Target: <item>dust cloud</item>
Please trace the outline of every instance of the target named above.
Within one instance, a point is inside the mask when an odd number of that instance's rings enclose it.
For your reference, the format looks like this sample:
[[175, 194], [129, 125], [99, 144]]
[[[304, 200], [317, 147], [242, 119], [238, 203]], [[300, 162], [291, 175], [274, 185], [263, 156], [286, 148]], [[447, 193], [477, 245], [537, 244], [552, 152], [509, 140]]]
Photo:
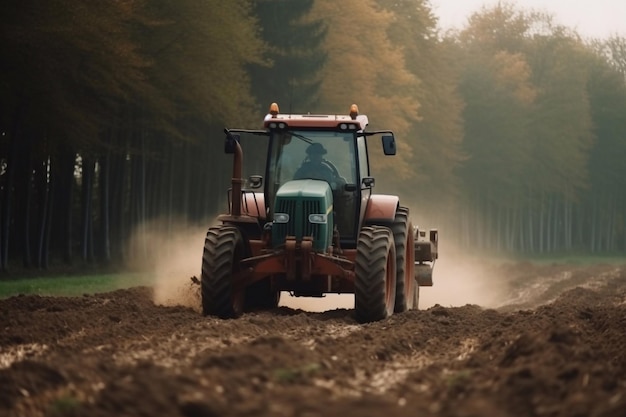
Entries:
[[[203, 247], [206, 233], [211, 224], [192, 226], [182, 220], [171, 222], [156, 220], [143, 225], [135, 230], [131, 243], [134, 254], [132, 262], [134, 268], [151, 275], [153, 279], [154, 295], [155, 304], [170, 306], [177, 305], [187, 306], [199, 310], [200, 304], [199, 285], [192, 283], [192, 277], [200, 277]], [[149, 255], [141, 256], [136, 256], [137, 252]]]
[[445, 307], [453, 307], [473, 304], [488, 308], [499, 307], [507, 297], [507, 283], [498, 275], [495, 261], [489, 262], [479, 258], [460, 254], [454, 251], [446, 252], [440, 248], [440, 259], [436, 261], [433, 273], [433, 287], [420, 287], [420, 298], [419, 309], [425, 309], [438, 304]]

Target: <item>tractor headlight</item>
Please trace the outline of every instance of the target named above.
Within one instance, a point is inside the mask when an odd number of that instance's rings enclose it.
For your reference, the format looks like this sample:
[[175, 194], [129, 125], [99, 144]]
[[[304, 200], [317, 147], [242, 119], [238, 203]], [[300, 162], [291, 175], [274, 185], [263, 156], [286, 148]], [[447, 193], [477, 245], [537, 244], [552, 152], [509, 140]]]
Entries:
[[350, 123], [342, 123], [338, 125], [341, 130], [357, 130], [359, 126], [358, 124]]
[[327, 222], [327, 215], [325, 214], [310, 214], [308, 218], [309, 222], [315, 224], [326, 224]]
[[285, 213], [275, 213], [273, 217], [274, 219], [274, 223], [278, 223], [282, 224], [290, 222], [289, 221], [289, 214]]
[[271, 129], [285, 129], [287, 128], [287, 124], [283, 122], [278, 123], [276, 122], [272, 122], [268, 124], [268, 127]]

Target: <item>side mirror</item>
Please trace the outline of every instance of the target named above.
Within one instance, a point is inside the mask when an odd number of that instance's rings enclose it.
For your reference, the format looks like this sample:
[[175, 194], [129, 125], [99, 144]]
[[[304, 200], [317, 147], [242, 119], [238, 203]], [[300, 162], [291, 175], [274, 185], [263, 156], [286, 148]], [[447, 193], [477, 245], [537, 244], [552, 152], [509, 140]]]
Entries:
[[248, 180], [249, 182], [250, 188], [255, 189], [261, 188], [263, 184], [263, 177], [259, 175], [251, 175]]
[[365, 188], [371, 188], [374, 186], [375, 180], [373, 177], [365, 177], [362, 179], [362, 183]]
[[241, 143], [240, 142], [240, 135], [236, 134], [233, 134], [229, 132], [226, 132], [226, 135], [224, 147], [224, 152], [227, 154], [231, 154], [235, 153], [235, 147], [237, 142]]
[[382, 143], [384, 154], [388, 156], [395, 155], [396, 153], [396, 148], [395, 139], [393, 135], [394, 134], [390, 135], [383, 135], [382, 138]]

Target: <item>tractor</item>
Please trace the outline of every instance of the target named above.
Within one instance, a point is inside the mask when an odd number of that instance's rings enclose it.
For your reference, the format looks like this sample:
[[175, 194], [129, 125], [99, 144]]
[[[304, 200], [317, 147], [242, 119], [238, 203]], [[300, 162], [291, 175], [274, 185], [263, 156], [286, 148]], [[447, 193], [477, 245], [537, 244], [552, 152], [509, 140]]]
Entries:
[[[261, 130], [225, 129], [225, 152], [234, 158], [231, 187], [228, 191], [228, 213], [217, 216], [219, 225], [208, 229], [204, 244], [200, 285], [203, 314], [225, 318], [235, 318], [247, 311], [277, 308], [282, 291], [297, 297], [322, 297], [328, 294], [354, 294], [354, 312], [356, 320], [361, 323], [377, 321], [418, 306], [420, 286], [433, 286], [432, 271], [438, 255], [438, 230], [421, 231], [412, 225], [407, 207], [401, 205], [398, 196], [374, 194], [375, 178], [371, 176], [368, 149], [371, 137], [379, 137], [385, 155], [396, 155], [395, 137], [392, 131], [367, 131], [368, 117], [360, 114], [355, 104], [346, 115], [301, 114], [281, 114], [277, 103], [272, 103]], [[257, 175], [242, 179], [243, 150], [240, 142], [243, 135], [268, 137], [267, 154], [264, 176]]]

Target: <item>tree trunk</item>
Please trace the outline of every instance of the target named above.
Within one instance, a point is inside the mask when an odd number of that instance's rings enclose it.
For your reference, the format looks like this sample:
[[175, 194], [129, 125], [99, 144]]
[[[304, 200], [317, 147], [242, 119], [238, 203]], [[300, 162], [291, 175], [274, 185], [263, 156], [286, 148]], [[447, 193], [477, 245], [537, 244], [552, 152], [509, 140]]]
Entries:
[[6, 164], [6, 168], [5, 181], [3, 185], [3, 189], [2, 200], [0, 206], [1, 219], [0, 224], [0, 269], [4, 271], [7, 269], [8, 264], [10, 233], [12, 210], [12, 203], [15, 178], [15, 173], [18, 166], [19, 146], [22, 135], [22, 106], [18, 106], [13, 121], [12, 131], [10, 137], [8, 154]]
[[83, 155], [82, 160], [82, 193], [81, 197], [82, 217], [82, 258], [84, 262], [88, 262], [92, 260], [92, 230], [93, 226], [92, 219], [92, 198], [93, 186], [94, 160]]
[[37, 266], [40, 268], [47, 268], [47, 249], [46, 245], [48, 222], [49, 217], [48, 213], [50, 209], [49, 204], [50, 200], [49, 199], [50, 189], [48, 175], [50, 164], [49, 158], [44, 159], [46, 160], [40, 162], [36, 172], [39, 200], [39, 228], [38, 239]]
[[76, 155], [74, 151], [67, 147], [61, 150], [60, 157], [55, 167], [58, 187], [55, 192], [56, 197], [55, 200], [58, 213], [58, 218], [61, 219], [61, 223], [57, 229], [58, 235], [58, 240], [56, 240], [62, 249], [62, 258], [65, 263], [71, 264], [73, 259], [73, 217], [74, 212], [73, 201], [74, 191]]
[[22, 225], [23, 237], [22, 242], [23, 254], [22, 258], [24, 267], [28, 268], [32, 266], [33, 260], [32, 262], [31, 240], [30, 241], [31, 231], [30, 227], [31, 223], [31, 211], [33, 192], [32, 194], [33, 178], [32, 174], [33, 170], [33, 164], [29, 146], [26, 152], [24, 164], [24, 168], [22, 172], [23, 180], [22, 184], [23, 206], [21, 210], [22, 218]]
[[101, 253], [102, 261], [106, 264], [110, 263], [111, 259], [110, 240], [110, 200], [109, 196], [110, 188], [110, 181], [109, 177], [111, 160], [110, 150], [107, 150], [105, 155], [100, 159], [99, 182], [101, 211], [100, 215], [101, 227]]
[[43, 229], [44, 234], [43, 238], [42, 265], [44, 269], [48, 269], [50, 262], [50, 244], [52, 233], [51, 234], [53, 220], [55, 191], [56, 187], [55, 184], [58, 176], [56, 172], [57, 166], [48, 157], [48, 163], [47, 172], [48, 176], [47, 199], [46, 205], [48, 208], [46, 212], [45, 221]]

